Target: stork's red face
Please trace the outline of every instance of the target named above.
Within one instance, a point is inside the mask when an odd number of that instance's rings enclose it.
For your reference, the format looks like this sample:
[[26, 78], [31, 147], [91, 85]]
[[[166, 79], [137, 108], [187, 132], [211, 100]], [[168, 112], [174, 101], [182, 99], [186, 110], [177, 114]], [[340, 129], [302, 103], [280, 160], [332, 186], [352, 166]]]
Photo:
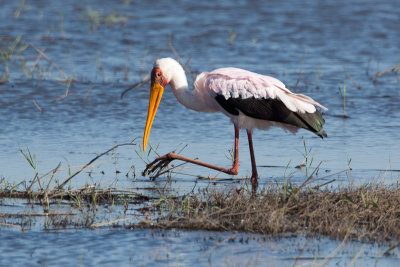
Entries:
[[147, 119], [143, 139], [143, 150], [145, 151], [146, 149], [148, 138], [153, 121], [159, 104], [161, 100], [164, 89], [167, 84], [166, 80], [161, 69], [154, 67], [151, 73], [151, 83], [149, 103]]

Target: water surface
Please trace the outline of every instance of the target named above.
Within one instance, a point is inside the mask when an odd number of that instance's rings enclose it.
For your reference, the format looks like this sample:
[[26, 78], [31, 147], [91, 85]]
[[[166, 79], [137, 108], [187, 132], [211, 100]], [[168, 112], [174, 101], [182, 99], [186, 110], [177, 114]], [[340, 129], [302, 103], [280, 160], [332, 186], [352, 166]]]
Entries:
[[[60, 180], [115, 144], [129, 142], [143, 134], [148, 102], [148, 83], [131, 91], [121, 100], [120, 94], [150, 71], [155, 57], [175, 56], [168, 47], [169, 37], [184, 61], [190, 60], [190, 67], [194, 74], [225, 66], [238, 67], [273, 76], [294, 88], [301, 73], [297, 91], [308, 95], [330, 109], [325, 115], [328, 138], [323, 140], [302, 129], [295, 136], [278, 129], [254, 132], [254, 143], [261, 184], [282, 179], [285, 173], [300, 184], [306, 176], [306, 171], [293, 168], [304, 161], [303, 135], [315, 166], [322, 161], [320, 177], [352, 168], [352, 172], [343, 172], [325, 179], [336, 179], [339, 184], [366, 183], [376, 179], [395, 184], [400, 176], [400, 111], [399, 75], [393, 72], [380, 77], [376, 83], [370, 81], [374, 73], [399, 63], [400, 34], [400, 7], [398, 1], [337, 1], [333, 2], [297, 1], [204, 1], [197, 3], [190, 1], [70, 1], [66, 3], [42, 0], [38, 1], [0, 1], [0, 48], [7, 52], [17, 38], [21, 38], [8, 62], [3, 59], [0, 70], [4, 83], [0, 85], [0, 175], [12, 183], [33, 178], [33, 171], [20, 152], [20, 148], [36, 155], [38, 170], [42, 175], [62, 162], [62, 171], [57, 175]], [[186, 145], [183, 155], [229, 167], [228, 151], [233, 145], [233, 128], [227, 118], [220, 114], [200, 114], [180, 106], [170, 90], [166, 90], [150, 135], [150, 142], [162, 154]], [[55, 257], [73, 254], [77, 263], [91, 264], [97, 250], [108, 251], [109, 247], [90, 248], [82, 244], [109, 242], [122, 256], [120, 263], [132, 263], [126, 251], [140, 249], [144, 255], [155, 246], [162, 250], [168, 239], [157, 237], [146, 231], [71, 231], [56, 233], [42, 233], [38, 232], [19, 233], [12, 231], [1, 231], [2, 238], [25, 250], [1, 258], [6, 264], [19, 255], [33, 253], [37, 239], [46, 240], [38, 257], [32, 256], [40, 264], [56, 262]], [[121, 148], [73, 179], [72, 186], [88, 183], [109, 184], [117, 181], [121, 187], [151, 187], [159, 185], [139, 175], [145, 164], [136, 152], [141, 148], [134, 146]], [[219, 250], [210, 254], [211, 262], [201, 257], [203, 264], [218, 265], [216, 258], [228, 258], [227, 264], [247, 264], [248, 255], [257, 266], [265, 259], [275, 258], [277, 263], [298, 255], [296, 249], [284, 253], [253, 249], [265, 246], [274, 247], [278, 242], [257, 243], [253, 240], [250, 246], [224, 243]], [[174, 243], [170, 260], [163, 259], [161, 263], [180, 265], [187, 256], [176, 252], [184, 248], [191, 251], [187, 260], [193, 264], [202, 252], [197, 246], [214, 247], [203, 240], [191, 246], [193, 238], [201, 239], [204, 233], [184, 232], [181, 238], [172, 238]], [[196, 180], [192, 175], [230, 177], [210, 170], [192, 166], [173, 175], [171, 190], [178, 195], [192, 189]], [[240, 177], [250, 176], [251, 169], [245, 132], [241, 132], [240, 147]], [[55, 249], [48, 251], [52, 243], [73, 243], [82, 238], [86, 241], [70, 250]], [[323, 258], [338, 242], [311, 240], [324, 250]], [[136, 179], [125, 175], [133, 164], [136, 171]], [[342, 119], [345, 87], [345, 106], [349, 119]], [[42, 58], [33, 47], [44, 52], [51, 61]], [[365, 260], [369, 263], [379, 253], [375, 251]], [[68, 86], [69, 96], [56, 102], [57, 98], [65, 94]], [[229, 188], [240, 185], [230, 182], [221, 184]], [[208, 186], [209, 181], [199, 181], [197, 187]], [[107, 256], [98, 258], [99, 263], [107, 264]], [[67, 78], [75, 80], [70, 84], [58, 80]], [[141, 262], [157, 262], [156, 256]], [[29, 257], [21, 257], [21, 264], [25, 264]], [[158, 182], [162, 184], [168, 179], [162, 176]], [[284, 241], [292, 245], [292, 238]], [[43, 112], [35, 107], [34, 100]], [[156, 156], [152, 152], [149, 161]]]

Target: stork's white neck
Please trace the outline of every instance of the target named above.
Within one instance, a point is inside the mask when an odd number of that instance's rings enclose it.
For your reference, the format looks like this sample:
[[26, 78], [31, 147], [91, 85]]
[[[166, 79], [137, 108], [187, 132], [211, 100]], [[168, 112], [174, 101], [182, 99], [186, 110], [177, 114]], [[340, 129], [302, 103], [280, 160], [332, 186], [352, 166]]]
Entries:
[[177, 64], [173, 70], [171, 79], [169, 83], [174, 94], [178, 101], [183, 105], [188, 108], [196, 110], [193, 104], [197, 102], [193, 93], [189, 88], [186, 76], [184, 71], [180, 64]]
[[187, 79], [184, 71], [180, 64], [178, 62], [174, 61], [175, 65], [174, 63], [169, 70], [169, 72], [170, 78], [169, 83], [175, 96], [181, 104], [186, 105], [185, 103], [190, 100], [190, 97], [192, 97], [192, 93], [189, 89]]
[[194, 90], [190, 90], [188, 84], [184, 69], [182, 67], [177, 61], [171, 58], [164, 58], [156, 61], [155, 63], [155, 67], [159, 67], [162, 71], [167, 81], [170, 85], [175, 96], [180, 103], [186, 107], [193, 110], [203, 112], [215, 112], [216, 110], [213, 104], [209, 102], [214, 100], [208, 97], [204, 97], [209, 93], [201, 88], [195, 88]]

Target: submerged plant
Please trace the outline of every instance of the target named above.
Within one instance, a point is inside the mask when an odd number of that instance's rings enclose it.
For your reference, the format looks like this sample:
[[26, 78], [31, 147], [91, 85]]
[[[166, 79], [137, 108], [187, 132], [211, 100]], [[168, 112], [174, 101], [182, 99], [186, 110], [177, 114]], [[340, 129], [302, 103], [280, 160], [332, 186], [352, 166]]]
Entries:
[[[1, 76], [1, 80], [5, 80], [9, 81], [10, 79], [10, 72], [8, 62], [9, 64], [10, 59], [14, 56], [15, 52], [16, 49], [21, 40], [22, 36], [21, 34], [16, 37], [16, 38], [11, 44], [6, 46], [7, 47], [0, 47], [0, 55], [3, 62], [4, 68], [4, 73], [2, 77]], [[20, 50], [20, 52], [24, 50], [27, 47], [23, 46], [23, 49]]]
[[232, 29], [228, 29], [227, 31], [229, 35], [228, 43], [229, 45], [233, 45], [235, 38], [236, 40], [237, 35]]
[[344, 117], [347, 117], [346, 110], [346, 84], [344, 79], [343, 82], [343, 109]]
[[308, 176], [309, 170], [312, 166], [315, 156], [315, 154], [311, 156], [311, 154], [312, 148], [307, 148], [307, 146], [306, 141], [304, 136], [302, 136], [304, 151], [305, 152], [300, 152], [303, 156], [303, 162], [296, 166], [296, 168], [302, 169], [300, 168], [305, 167], [306, 176]]
[[14, 17], [17, 18], [20, 16], [22, 11], [26, 9], [25, 4], [25, 0], [20, 0], [20, 3], [17, 9], [14, 13]]
[[42, 188], [42, 187], [40, 183], [39, 175], [37, 167], [36, 155], [34, 154], [32, 155], [29, 148], [27, 147], [25, 153], [20, 147], [20, 152], [24, 157], [28, 163], [32, 168], [34, 171], [35, 175], [30, 185], [28, 186], [27, 191], [29, 192], [36, 181], [36, 179], [38, 183], [41, 190]]
[[342, 92], [339, 85], [338, 89], [340, 94], [341, 94], [343, 102], [343, 115], [337, 117], [341, 117], [345, 119], [349, 117], [346, 112], [346, 84], [344, 79], [343, 81], [343, 94]]
[[114, 10], [107, 14], [105, 14], [101, 11], [93, 10], [92, 8], [88, 8], [85, 14], [81, 15], [82, 18], [86, 19], [89, 29], [90, 32], [99, 29], [100, 25], [103, 24], [107, 25], [112, 28], [115, 24], [124, 25], [127, 21], [129, 17], [127, 16], [120, 15], [118, 11]]

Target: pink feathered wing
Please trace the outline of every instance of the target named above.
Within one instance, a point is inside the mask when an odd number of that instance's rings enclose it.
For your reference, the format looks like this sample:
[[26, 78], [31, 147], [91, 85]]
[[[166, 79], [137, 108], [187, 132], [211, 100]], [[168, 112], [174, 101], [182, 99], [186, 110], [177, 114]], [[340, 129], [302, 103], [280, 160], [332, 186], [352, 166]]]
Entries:
[[281, 100], [290, 111], [304, 113], [312, 113], [316, 111], [315, 106], [316, 106], [326, 110], [328, 109], [309, 97], [301, 94], [297, 94], [290, 92], [281, 81], [275, 78], [236, 68], [220, 68], [208, 73], [204, 72], [198, 76], [195, 83], [195, 87], [210, 90], [217, 94], [223, 95], [226, 99], [231, 98], [249, 98], [251, 97], [268, 99], [269, 98]]

